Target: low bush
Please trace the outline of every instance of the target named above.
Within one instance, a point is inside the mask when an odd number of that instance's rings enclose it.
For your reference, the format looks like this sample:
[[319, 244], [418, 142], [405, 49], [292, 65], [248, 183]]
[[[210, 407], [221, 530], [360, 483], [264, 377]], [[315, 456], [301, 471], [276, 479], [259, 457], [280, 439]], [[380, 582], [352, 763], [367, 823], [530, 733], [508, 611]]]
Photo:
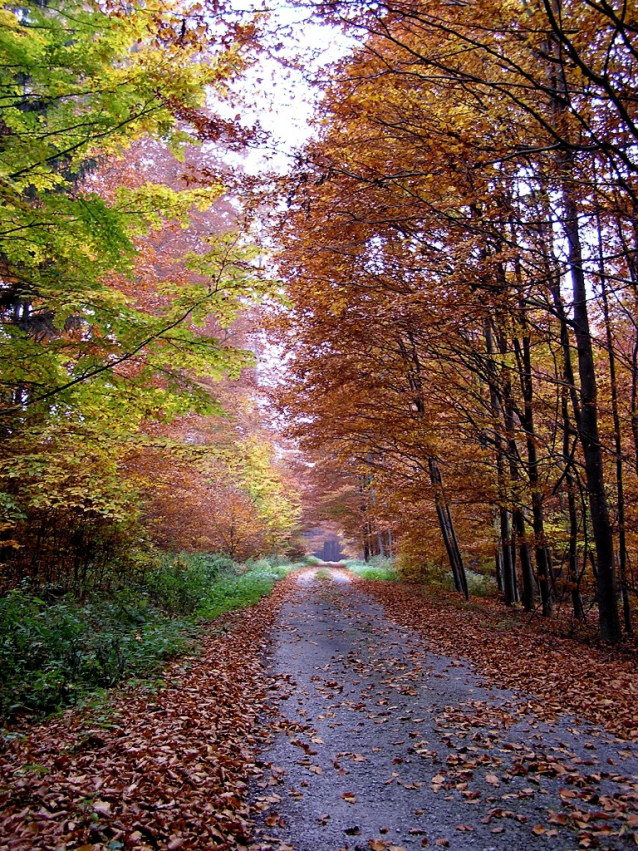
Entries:
[[[480, 573], [470, 569], [466, 569], [466, 576], [470, 598], [473, 597], [489, 597], [496, 596], [498, 593], [495, 580], [492, 576]], [[430, 591], [436, 592], [438, 590], [451, 591], [455, 591], [454, 581], [450, 568], [441, 568], [440, 574], [436, 579], [431, 576], [422, 584]]]
[[43, 713], [76, 703], [79, 698], [98, 689], [107, 688], [127, 677], [149, 674], [165, 660], [192, 643], [195, 631], [191, 622], [173, 618], [149, 604], [146, 598], [135, 599], [129, 594], [119, 594], [115, 599], [83, 603], [68, 597], [49, 604], [27, 590], [17, 590], [0, 599], [0, 668], [3, 674], [0, 684], [0, 714], [7, 716], [21, 711]]
[[72, 596], [44, 589], [36, 593], [25, 586], [0, 599], [0, 716], [6, 717], [18, 713], [42, 714], [75, 704], [81, 699], [131, 677], [145, 677], [156, 672], [167, 659], [195, 644], [201, 624], [229, 611], [252, 605], [271, 591], [277, 581], [287, 574], [296, 565], [276, 566], [269, 560], [261, 560], [248, 567], [240, 567], [224, 556], [182, 554], [176, 557], [165, 556], [146, 572], [142, 581], [106, 596], [80, 601]]
[[367, 562], [355, 560], [349, 560], [344, 563], [346, 569], [363, 579], [371, 580], [390, 581], [398, 580], [394, 559], [375, 556]]

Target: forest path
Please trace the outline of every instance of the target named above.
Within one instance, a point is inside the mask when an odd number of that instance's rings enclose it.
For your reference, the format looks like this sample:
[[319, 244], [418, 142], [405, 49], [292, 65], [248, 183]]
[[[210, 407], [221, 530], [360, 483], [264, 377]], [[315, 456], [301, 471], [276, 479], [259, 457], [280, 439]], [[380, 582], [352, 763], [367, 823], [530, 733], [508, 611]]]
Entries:
[[253, 804], [261, 812], [255, 849], [294, 849], [298, 851], [414, 849], [428, 846], [491, 851], [518, 849], [634, 848], [638, 842], [638, 748], [598, 728], [565, 715], [547, 724], [537, 718], [522, 695], [486, 687], [464, 662], [430, 652], [417, 634], [390, 621], [379, 604], [371, 599], [345, 571], [324, 568], [301, 573], [276, 622], [268, 655], [280, 715], [271, 743], [261, 751], [261, 766], [270, 770], [252, 786]]

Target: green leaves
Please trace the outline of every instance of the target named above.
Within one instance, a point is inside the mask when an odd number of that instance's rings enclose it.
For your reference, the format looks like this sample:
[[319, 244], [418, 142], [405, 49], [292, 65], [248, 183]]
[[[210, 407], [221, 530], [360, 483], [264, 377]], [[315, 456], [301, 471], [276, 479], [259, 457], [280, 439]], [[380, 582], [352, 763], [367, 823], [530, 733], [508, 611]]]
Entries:
[[[235, 234], [217, 234], [208, 211], [224, 191], [218, 180], [183, 173], [167, 150], [177, 151], [212, 129], [213, 120], [197, 111], [206, 101], [208, 85], [223, 93], [227, 80], [241, 69], [243, 51], [216, 31], [216, 42], [195, 38], [189, 12], [155, 0], [129, 4], [125, 10], [96, 2], [27, 3], [0, 12], [0, 427], [4, 429], [0, 466], [5, 543], [20, 541], [11, 562], [47, 581], [67, 583], [82, 563], [85, 583], [99, 582], [107, 564], [117, 563], [139, 530], [141, 481], [122, 475], [126, 459], [145, 441], [144, 432], [191, 413], [218, 414], [221, 408], [211, 393], [212, 382], [238, 375], [254, 362], [252, 354], [230, 345], [228, 331], [243, 309], [261, 297], [265, 286], [257, 282], [254, 250]], [[232, 124], [222, 122], [225, 134], [232, 137]]]

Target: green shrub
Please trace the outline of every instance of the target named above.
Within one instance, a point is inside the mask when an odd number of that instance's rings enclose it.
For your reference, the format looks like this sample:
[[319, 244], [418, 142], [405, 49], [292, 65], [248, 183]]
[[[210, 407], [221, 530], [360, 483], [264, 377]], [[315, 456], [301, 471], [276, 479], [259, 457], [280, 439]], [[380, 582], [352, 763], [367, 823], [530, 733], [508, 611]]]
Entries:
[[82, 603], [70, 597], [47, 604], [26, 589], [12, 592], [0, 600], [0, 665], [3, 675], [0, 685], [0, 715], [22, 711], [42, 713], [73, 704], [82, 696], [94, 690], [112, 686], [126, 677], [148, 674], [162, 662], [191, 643], [194, 633], [191, 623], [170, 618], [149, 604], [146, 599], [129, 599], [123, 594], [111, 600]]
[[218, 554], [192, 554], [182, 553], [176, 557], [164, 556], [157, 567], [151, 569], [144, 575], [144, 587], [150, 598], [158, 607], [171, 614], [188, 615], [193, 614], [206, 597], [213, 585], [224, 575], [233, 572], [236, 568], [234, 562], [226, 556]]
[[368, 562], [364, 562], [356, 560], [347, 560], [344, 565], [346, 569], [363, 579], [385, 581], [393, 581], [398, 578], [395, 566], [394, 559], [375, 556]]
[[483, 597], [491, 597], [499, 594], [494, 576], [480, 573], [468, 569], [466, 572], [469, 592], [470, 596]]
[[165, 556], [145, 572], [143, 579], [108, 596], [81, 602], [71, 595], [50, 592], [37, 595], [27, 587], [13, 591], [0, 600], [0, 716], [6, 716], [23, 711], [40, 714], [74, 704], [81, 698], [131, 677], [144, 677], [156, 671], [165, 660], [193, 644], [203, 621], [209, 621], [228, 611], [252, 605], [271, 592], [276, 582], [293, 569], [294, 565], [275, 565], [272, 559], [261, 559], [243, 571], [226, 556], [181, 554], [177, 556]]

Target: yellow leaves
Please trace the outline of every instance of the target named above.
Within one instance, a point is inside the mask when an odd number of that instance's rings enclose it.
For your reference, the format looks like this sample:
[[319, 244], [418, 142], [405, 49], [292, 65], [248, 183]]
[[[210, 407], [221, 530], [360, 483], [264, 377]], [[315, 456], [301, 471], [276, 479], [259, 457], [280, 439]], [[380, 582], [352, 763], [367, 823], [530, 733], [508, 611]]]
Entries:
[[176, 220], [185, 228], [189, 226], [191, 209], [207, 210], [222, 193], [224, 189], [220, 185], [189, 190], [175, 190], [167, 185], [147, 182], [142, 186], [134, 189], [124, 186], [119, 186], [116, 193], [118, 209], [127, 214], [129, 218], [129, 228], [133, 233], [144, 234], [149, 226], [155, 230], [160, 230], [166, 221]]
[[12, 11], [5, 6], [0, 9], [0, 27], [20, 31], [23, 36], [26, 34], [16, 12]]

